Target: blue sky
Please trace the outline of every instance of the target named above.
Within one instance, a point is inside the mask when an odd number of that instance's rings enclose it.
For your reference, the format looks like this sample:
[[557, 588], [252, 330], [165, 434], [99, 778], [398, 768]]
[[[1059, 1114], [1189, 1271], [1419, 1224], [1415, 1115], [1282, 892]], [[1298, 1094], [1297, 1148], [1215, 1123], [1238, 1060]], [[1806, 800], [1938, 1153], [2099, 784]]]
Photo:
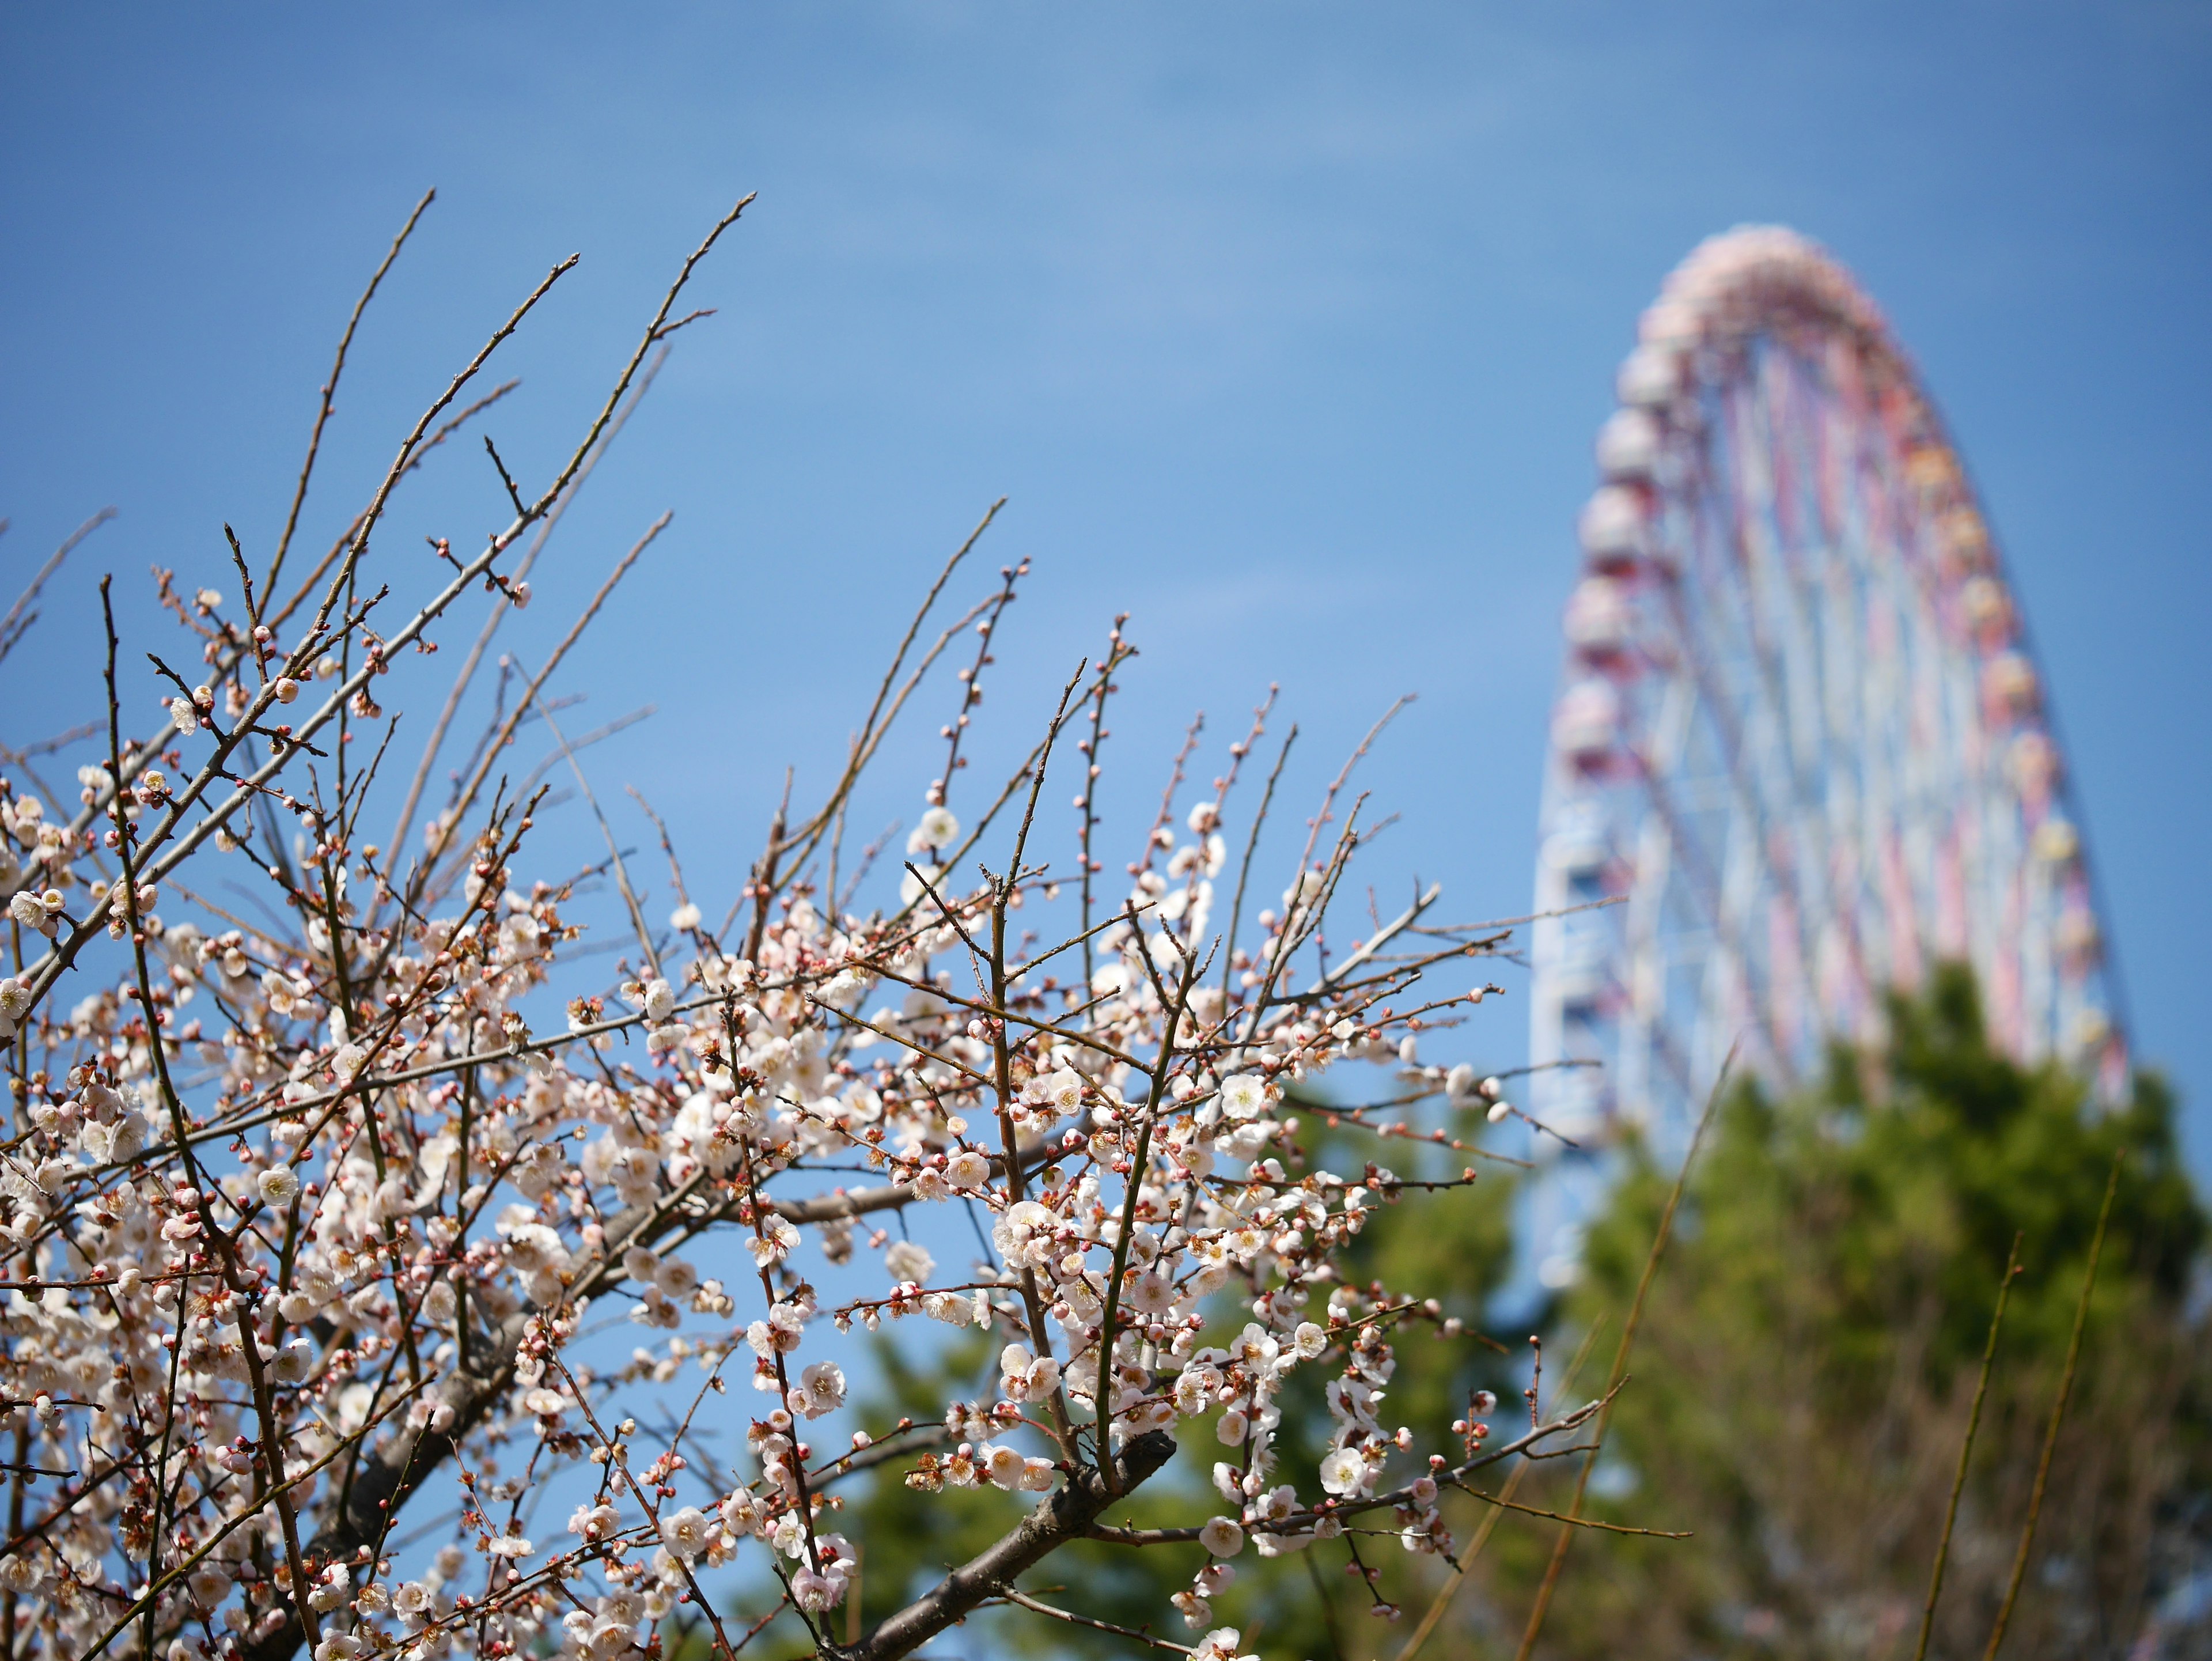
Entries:
[[[1302, 801], [1396, 693], [1421, 694], [1364, 776], [1401, 824], [1376, 853], [1378, 874], [1441, 879], [1457, 916], [1510, 915], [1527, 904], [1542, 738], [1591, 441], [1640, 306], [1699, 237], [1741, 221], [1784, 220], [1827, 242], [1886, 307], [1961, 440], [2005, 545], [2051, 681], [2111, 903], [2141, 1053], [2184, 1086], [2199, 1171], [2212, 1170], [2212, 1025], [2198, 1013], [2212, 800], [2203, 726], [2212, 706], [2212, 14], [2200, 5], [1553, 5], [453, 6], [11, 9], [0, 21], [1, 570], [11, 581], [100, 505], [121, 510], [71, 569], [39, 638], [0, 671], [10, 733], [68, 721], [92, 684], [85, 609], [98, 570], [219, 572], [224, 520], [253, 549], [273, 544], [337, 328], [397, 226], [427, 186], [441, 195], [360, 333], [307, 526], [325, 540], [352, 514], [422, 404], [556, 259], [584, 259], [501, 362], [526, 384], [489, 427], [526, 485], [550, 476], [684, 252], [738, 195], [760, 198], [699, 281], [697, 326], [553, 545], [516, 648], [542, 652], [622, 550], [665, 508], [676, 518], [564, 679], [593, 722], [651, 703], [661, 712], [596, 754], [603, 799], [634, 780], [671, 816], [698, 886], [723, 898], [758, 840], [787, 760], [817, 782], [915, 593], [992, 499], [1012, 497], [985, 553], [1036, 563], [987, 704], [986, 759], [1026, 742], [1043, 699], [1122, 608], [1143, 650], [1115, 726], [1109, 824], [1132, 837], [1194, 709], [1224, 743], [1272, 679], [1303, 732]], [[383, 555], [404, 583], [427, 532], [471, 543], [501, 516], [489, 467], [460, 449], [401, 499]], [[1518, 1054], [1522, 1013], [1510, 997], [1463, 1041], [1482, 1060]], [[912, 818], [933, 745], [888, 780], [871, 812]]]

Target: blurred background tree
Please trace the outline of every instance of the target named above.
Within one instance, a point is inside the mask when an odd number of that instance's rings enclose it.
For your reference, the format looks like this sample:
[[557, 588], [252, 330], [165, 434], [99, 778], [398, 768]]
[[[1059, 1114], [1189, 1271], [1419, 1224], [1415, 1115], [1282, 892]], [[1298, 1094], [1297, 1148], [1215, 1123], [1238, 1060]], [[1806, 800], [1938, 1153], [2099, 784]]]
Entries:
[[[1575, 1540], [1536, 1654], [1555, 1656], [1865, 1658], [1911, 1653], [1997, 1287], [2016, 1232], [2024, 1241], [1935, 1626], [1931, 1655], [1982, 1655], [2010, 1573], [2113, 1154], [2126, 1150], [2075, 1382], [2026, 1582], [2002, 1652], [2012, 1659], [2157, 1653], [2151, 1608], [2209, 1493], [2203, 1313], [2190, 1295], [2206, 1220], [2178, 1160], [2170, 1093], [2146, 1077], [2122, 1110], [2105, 1114], [2058, 1068], [2023, 1069], [1990, 1046], [1971, 977], [1950, 969], [1920, 1001], [1894, 1001], [1886, 1055], [1837, 1054], [1824, 1086], [1780, 1102], [1748, 1086], [1729, 1097], [1692, 1180], [1674, 1239], [1655, 1285], [1587, 1511], [1607, 1519], [1695, 1532], [1683, 1543], [1583, 1531]], [[1632, 1298], [1672, 1177], [1641, 1163], [1588, 1240], [1584, 1275], [1561, 1311], [1570, 1329], [1621, 1317]], [[1469, 1626], [1510, 1654], [1554, 1540], [1543, 1526], [1502, 1530], [1479, 1570]], [[1529, 1487], [1557, 1503], [1571, 1488], [1565, 1471]]]

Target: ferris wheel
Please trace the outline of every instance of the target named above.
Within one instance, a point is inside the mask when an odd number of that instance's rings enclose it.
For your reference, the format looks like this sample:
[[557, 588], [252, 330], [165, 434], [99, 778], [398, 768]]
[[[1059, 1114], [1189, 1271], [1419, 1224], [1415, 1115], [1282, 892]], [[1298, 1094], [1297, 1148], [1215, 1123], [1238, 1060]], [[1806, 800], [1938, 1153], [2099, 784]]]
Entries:
[[[1777, 1086], [1810, 1076], [1832, 1040], [1878, 1037], [1887, 989], [1914, 989], [1942, 959], [1972, 964], [1995, 1040], [2021, 1060], [2063, 1057], [2114, 1096], [2124, 1086], [2128, 1059], [2092, 882], [2045, 692], [1989, 528], [1937, 413], [1873, 301], [1822, 248], [1786, 228], [1747, 227], [1705, 241], [1667, 280], [1618, 376], [1620, 406], [1597, 437], [1600, 484], [1579, 520], [1584, 570], [1565, 611], [1566, 668], [1551, 727], [1534, 889], [1532, 952], [1531, 1114], [1592, 1151], [1635, 1126], [1662, 1160], [1679, 1159], [1725, 1056]], [[1603, 1184], [1603, 1155], [1568, 1153], [1533, 1187], [1527, 1239], [1540, 1276], [1555, 1285], [1572, 1274], [1580, 1222]]]

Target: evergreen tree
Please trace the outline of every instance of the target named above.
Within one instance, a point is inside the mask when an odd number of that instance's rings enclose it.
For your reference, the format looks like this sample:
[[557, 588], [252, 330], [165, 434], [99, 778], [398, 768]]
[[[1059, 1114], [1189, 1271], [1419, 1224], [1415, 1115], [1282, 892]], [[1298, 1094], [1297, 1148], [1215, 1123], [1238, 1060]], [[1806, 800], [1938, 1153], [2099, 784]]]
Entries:
[[[1933, 1655], [1980, 1656], [2009, 1576], [2113, 1155], [2125, 1151], [2080, 1365], [2026, 1584], [2003, 1652], [2011, 1659], [2129, 1654], [2144, 1628], [2160, 1538], [2207, 1492], [2205, 1333], [2187, 1298], [2206, 1224], [2175, 1149], [2172, 1098], [2157, 1079], [2138, 1078], [2130, 1102], [2107, 1112], [2059, 1067], [2022, 1068], [1990, 1046], [1971, 977], [1954, 968], [1919, 1001], [1894, 1000], [1886, 1054], [1836, 1054], [1823, 1086], [1778, 1101], [1747, 1085], [1721, 1109], [1650, 1298], [1588, 1512], [1607, 1520], [1695, 1532], [1684, 1542], [1582, 1531], [1574, 1541], [1538, 1653], [1560, 1656], [1899, 1657], [1911, 1652], [1999, 1282], [2016, 1233], [2021, 1251], [1937, 1614]], [[1563, 1311], [1571, 1327], [1623, 1317], [1672, 1179], [1643, 1162], [1589, 1238], [1584, 1275]], [[1555, 1539], [1549, 1527], [1501, 1533], [1484, 1579], [1493, 1618], [1514, 1637]], [[1562, 1497], [1570, 1485], [1556, 1476], [1532, 1491]]]

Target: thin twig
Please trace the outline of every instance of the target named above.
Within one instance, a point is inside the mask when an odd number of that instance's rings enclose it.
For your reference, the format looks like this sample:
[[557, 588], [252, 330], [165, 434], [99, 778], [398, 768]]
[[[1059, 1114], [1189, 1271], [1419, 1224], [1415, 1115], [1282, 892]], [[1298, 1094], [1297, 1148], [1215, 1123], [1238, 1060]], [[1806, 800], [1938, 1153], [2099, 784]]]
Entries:
[[1275, 789], [1299, 730], [1294, 722], [1285, 736], [1267, 782], [1240, 864], [1238, 878], [1231, 909], [1228, 937], [1224, 948], [1224, 999], [1226, 1005], [1234, 964], [1236, 942], [1249, 876], [1260, 836], [1267, 822]]
[[[1395, 1661], [1413, 1661], [1441, 1621], [1468, 1572], [1505, 1513], [1503, 1508], [1493, 1508], [1486, 1514], [1466, 1550], [1460, 1555], [1424, 1616], [1397, 1657]], [[1603, 1314], [1589, 1326], [1562, 1378], [1558, 1390], [1560, 1399], [1570, 1393], [1604, 1323]], [[1526, 1459], [1509, 1473], [1498, 1497], [1509, 1502], [1534, 1463]]]
[[[418, 447], [402, 473], [402, 478], [421, 468], [429, 453], [442, 445], [471, 420], [514, 391], [522, 382], [513, 378], [497, 386], [440, 426]], [[318, 581], [349, 545], [365, 517], [366, 509], [348, 525], [287, 601], [263, 619], [273, 630], [279, 628], [313, 591]], [[227, 664], [219, 672], [228, 672]]]
[[2059, 1430], [2070, 1398], [2095, 1279], [2125, 1151], [2124, 1147], [2115, 1153], [2092, 1243], [2062, 1378], [2060, 1390], [2047, 1428], [2032, 1494], [2031, 1503], [2003, 1599], [1984, 1654], [1984, 1661], [1995, 1661], [2023, 1581], [2045, 1492]]
[[1914, 1661], [1924, 1661], [1931, 1636], [1933, 1621], [1948, 1561], [1948, 1555], [1986, 1394], [1996, 1345], [2012, 1283], [2020, 1271], [2019, 1255], [2023, 1235], [2016, 1232], [2002, 1281], [1959, 1461], [1934, 1563], [1914, 1653]]
[[320, 401], [307, 453], [283, 528], [263, 586], [264, 593], [273, 600], [281, 571], [301, 511], [319, 454], [323, 432], [334, 408], [334, 394], [344, 367], [349, 350], [364, 312], [420, 219], [435, 198], [434, 187], [425, 193], [408, 217], [353, 309], [337, 346], [331, 375], [321, 390]]
[[46, 561], [3, 619], [0, 619], [0, 660], [3, 660], [35, 618], [36, 613], [26, 614], [49, 579], [62, 564], [69, 554], [97, 528], [116, 516], [117, 509], [112, 506], [103, 508], [71, 533]]
[[618, 886], [635, 929], [647, 970], [656, 978], [661, 974], [659, 956], [614, 833], [588, 782], [588, 777], [533, 686], [531, 697], [536, 703], [541, 718], [569, 765], [585, 800], [603, 833]]
[[[450, 845], [454, 827], [459, 824], [485, 782], [507, 738], [511, 736], [544, 684], [627, 572], [672, 519], [672, 510], [664, 513], [620, 560], [574, 623], [543, 665], [493, 743], [489, 745], [467, 783], [455, 796], [437, 844], [428, 851], [421, 867], [423, 877]], [[398, 849], [397, 843], [387, 853], [387, 880], [398, 869]]]
[[[1738, 1047], [1733, 1043], [1721, 1067], [1665, 1207], [1614, 1357], [1607, 1389], [1618, 1390], [1640, 1322], [1646, 1298], [1668, 1242], [1676, 1213], [1697, 1156], [1731, 1072]], [[1515, 1661], [1527, 1661], [1544, 1623], [1575, 1530], [1564, 1524], [1559, 1532]], [[1600, 1416], [1596, 1436], [1583, 1463], [1567, 1513], [1577, 1518], [1610, 1420], [1610, 1394], [1607, 1409]]]
[[1194, 1653], [1193, 1648], [1158, 1637], [1148, 1632], [1084, 1616], [1042, 1602], [1008, 1586], [999, 1594], [1005, 1600], [1030, 1610], [1069, 1623], [1134, 1640], [1155, 1648], [1187, 1655]]
[[1670, 1531], [1614, 1524], [1522, 1505], [1504, 1494], [1493, 1495], [1462, 1483], [1454, 1486], [1482, 1503], [1559, 1522], [1569, 1526], [1591, 1529], [1619, 1534], [1678, 1540], [1694, 1537], [1690, 1531]]
[[648, 366], [614, 422], [610, 424], [559, 500], [549, 510], [505, 587], [495, 596], [423, 749], [388, 845], [396, 848], [403, 845], [447, 731], [493, 638], [513, 604], [509, 592], [526, 579], [551, 534], [652, 386], [667, 358], [665, 347]]

